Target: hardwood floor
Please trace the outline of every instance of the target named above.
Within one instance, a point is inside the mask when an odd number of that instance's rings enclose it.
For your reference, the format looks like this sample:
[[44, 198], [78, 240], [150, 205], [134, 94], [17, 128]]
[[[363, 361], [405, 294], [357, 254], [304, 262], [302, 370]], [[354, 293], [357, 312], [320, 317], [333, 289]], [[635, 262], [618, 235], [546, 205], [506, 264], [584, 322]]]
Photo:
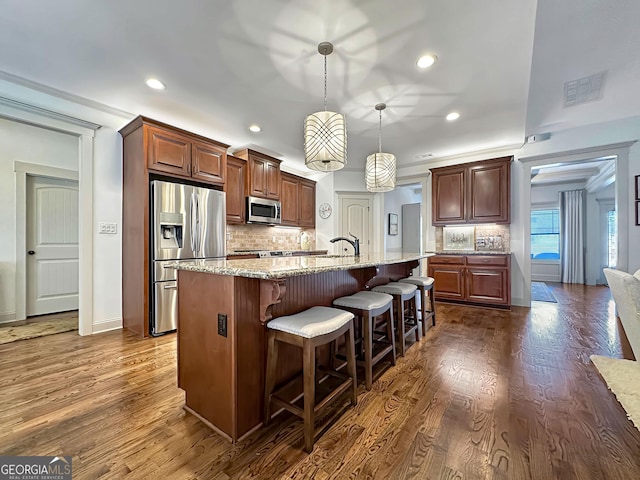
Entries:
[[619, 327], [607, 287], [551, 285], [558, 304], [536, 302], [532, 310], [515, 307], [511, 312], [438, 303], [437, 324], [420, 343], [413, 345], [393, 369], [388, 370], [367, 393], [361, 384], [357, 407], [345, 410], [337, 422], [320, 437], [311, 456], [302, 451], [302, 421], [288, 414], [278, 415], [270, 426], [232, 446], [182, 409], [183, 394], [176, 386], [176, 336], [140, 340], [119, 331], [85, 338], [69, 332], [0, 346], [0, 450], [3, 455], [72, 455], [74, 479], [118, 478], [135, 479], [355, 478], [478, 479], [640, 479], [640, 432], [634, 428], [588, 358], [592, 353], [621, 358], [630, 354], [619, 338]]

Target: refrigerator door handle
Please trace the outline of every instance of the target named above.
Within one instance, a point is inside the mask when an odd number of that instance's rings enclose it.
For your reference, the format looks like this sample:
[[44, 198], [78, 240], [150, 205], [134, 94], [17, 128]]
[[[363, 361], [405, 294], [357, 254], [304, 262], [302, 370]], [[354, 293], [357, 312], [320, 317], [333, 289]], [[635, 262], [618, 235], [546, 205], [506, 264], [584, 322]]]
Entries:
[[201, 214], [200, 195], [197, 193], [195, 193], [196, 197], [196, 203], [197, 207], [196, 212], [197, 217], [196, 228], [196, 256], [201, 258], [202, 254], [201, 250], [202, 248], [202, 240], [201, 235], [202, 229]]
[[190, 243], [191, 249], [195, 256], [197, 256], [197, 235], [198, 211], [197, 198], [195, 192], [191, 194], [190, 203], [190, 225], [191, 229], [190, 234], [191, 234]]

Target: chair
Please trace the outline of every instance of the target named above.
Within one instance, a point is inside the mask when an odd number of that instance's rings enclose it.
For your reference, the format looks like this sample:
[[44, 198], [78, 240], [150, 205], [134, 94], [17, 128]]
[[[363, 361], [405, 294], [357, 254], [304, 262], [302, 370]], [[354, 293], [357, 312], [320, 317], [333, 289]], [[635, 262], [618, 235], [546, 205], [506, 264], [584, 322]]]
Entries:
[[[364, 355], [364, 361], [356, 362], [364, 367], [366, 389], [370, 390], [372, 386], [373, 367], [391, 352], [391, 364], [395, 366], [395, 343], [393, 313], [393, 297], [389, 294], [364, 291], [348, 296], [341, 297], [334, 300], [333, 305], [339, 308], [349, 311], [362, 320], [362, 336]], [[374, 333], [378, 318], [384, 318], [386, 325], [386, 345], [374, 355], [374, 344], [380, 343], [382, 339], [378, 337], [374, 339]]]
[[[377, 286], [372, 288], [372, 292], [385, 293], [393, 296], [394, 302], [394, 308], [396, 316], [396, 326], [398, 334], [399, 350], [400, 356], [404, 356], [406, 349], [406, 338], [414, 333], [416, 342], [420, 340], [418, 329], [418, 320], [416, 310], [415, 294], [417, 289], [415, 285], [406, 283], [392, 282], [384, 285]], [[409, 304], [409, 308], [412, 313], [412, 317], [410, 322], [406, 322], [405, 315], [405, 310], [407, 301]]]
[[[264, 424], [269, 425], [271, 418], [271, 405], [286, 409], [304, 420], [304, 449], [309, 454], [313, 449], [315, 434], [314, 422], [316, 414], [341, 394], [350, 390], [351, 404], [355, 406], [357, 402], [357, 386], [353, 320], [354, 315], [344, 310], [321, 306], [315, 306], [297, 314], [275, 318], [267, 324], [267, 363], [265, 379]], [[279, 396], [279, 391], [274, 391], [276, 378], [278, 359], [278, 348], [280, 342], [297, 346], [303, 349], [303, 397], [304, 404], [302, 409], [291, 402]], [[315, 399], [316, 389], [316, 347], [332, 343], [344, 334], [347, 353], [347, 366], [348, 376], [333, 370], [327, 370], [327, 374], [343, 380], [329, 395], [316, 405]]]
[[[434, 278], [430, 277], [411, 276], [398, 280], [398, 282], [413, 284], [417, 286], [421, 296], [421, 314], [422, 330], [423, 336], [426, 335], [427, 327], [427, 321], [430, 317], [432, 320], [432, 326], [436, 325], [435, 310], [434, 285]], [[426, 309], [427, 297], [427, 292], [429, 292], [429, 310]]]
[[605, 268], [603, 270], [611, 291], [612, 296], [615, 302], [618, 314], [622, 325], [636, 360], [640, 360], [640, 270], [636, 271], [633, 275], [616, 269]]

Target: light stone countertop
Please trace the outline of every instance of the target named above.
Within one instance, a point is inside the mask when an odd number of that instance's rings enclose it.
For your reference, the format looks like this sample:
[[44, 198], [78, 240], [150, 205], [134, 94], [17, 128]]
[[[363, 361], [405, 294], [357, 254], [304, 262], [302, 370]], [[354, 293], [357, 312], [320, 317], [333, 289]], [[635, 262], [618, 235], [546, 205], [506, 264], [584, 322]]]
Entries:
[[275, 279], [333, 271], [363, 268], [389, 264], [401, 263], [428, 257], [434, 253], [414, 254], [389, 253], [387, 254], [364, 254], [358, 257], [337, 255], [329, 256], [300, 256], [226, 260], [202, 260], [182, 261], [168, 264], [167, 267], [185, 270], [215, 274], [265, 279]]

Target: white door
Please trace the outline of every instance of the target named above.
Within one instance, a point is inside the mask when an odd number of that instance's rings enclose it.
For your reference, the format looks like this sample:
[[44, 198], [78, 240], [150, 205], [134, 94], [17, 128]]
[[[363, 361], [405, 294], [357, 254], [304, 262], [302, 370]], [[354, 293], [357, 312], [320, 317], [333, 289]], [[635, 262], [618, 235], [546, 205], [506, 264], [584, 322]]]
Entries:
[[79, 272], [78, 223], [78, 182], [74, 181], [33, 176], [27, 176], [27, 316], [39, 315], [56, 312], [78, 309]]
[[[349, 232], [360, 239], [360, 254], [366, 254], [371, 252], [371, 242], [372, 238], [371, 227], [372, 223], [371, 214], [371, 199], [367, 197], [356, 197], [344, 196], [340, 199], [341, 205], [340, 209], [341, 217], [341, 226], [339, 235], [351, 239]], [[353, 253], [353, 248], [345, 242], [341, 242], [337, 244], [341, 252], [346, 248], [348, 253]]]

